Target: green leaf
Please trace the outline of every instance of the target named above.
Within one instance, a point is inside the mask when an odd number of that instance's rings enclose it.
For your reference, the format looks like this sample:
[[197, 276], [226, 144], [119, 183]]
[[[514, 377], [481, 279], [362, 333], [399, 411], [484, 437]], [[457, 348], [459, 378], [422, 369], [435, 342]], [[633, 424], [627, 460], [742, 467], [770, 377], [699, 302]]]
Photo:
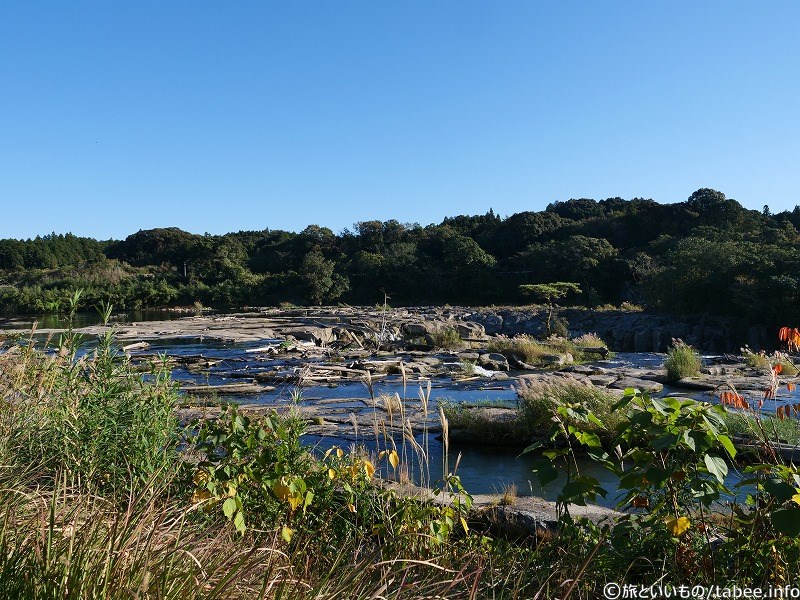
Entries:
[[644, 475], [640, 472], [632, 472], [624, 475], [619, 481], [618, 486], [621, 489], [628, 489], [637, 490], [641, 488], [646, 487], [644, 483]]
[[574, 430], [573, 434], [580, 443], [585, 445], [591, 448], [601, 448], [601, 442], [599, 436], [596, 434], [591, 432], [575, 431]]
[[541, 441], [537, 441], [525, 448], [521, 453], [522, 454], [520, 455], [529, 453], [541, 447], [542, 447], [543, 443]]
[[551, 460], [563, 456], [567, 455], [569, 453], [569, 449], [563, 448], [565, 449], [559, 449], [549, 450], [542, 453], [545, 457]]
[[605, 426], [602, 422], [593, 412], [589, 411], [587, 415], [587, 419], [592, 423], [599, 427], [604, 428], [605, 428]]
[[768, 478], [763, 484], [764, 490], [776, 499], [779, 503], [783, 503], [792, 498], [796, 491], [793, 486], [777, 478]]
[[674, 446], [678, 441], [680, 437], [676, 434], [665, 434], [654, 439], [651, 443], [652, 447], [657, 451], [661, 451]]
[[728, 466], [724, 459], [706, 454], [704, 458], [705, 465], [709, 472], [715, 476], [720, 483], [724, 483], [724, 479], [728, 472]]
[[797, 537], [800, 533], [800, 507], [794, 507], [790, 508], [784, 508], [775, 510], [771, 515], [772, 524], [777, 532], [792, 537]]
[[235, 498], [231, 497], [225, 500], [222, 507], [223, 512], [226, 518], [230, 519], [236, 511], [237, 507]]
[[629, 388], [624, 391], [623, 397], [612, 406], [612, 412], [617, 411], [629, 405], [635, 396], [635, 389]]
[[246, 528], [243, 511], [237, 511], [233, 521], [235, 527], [237, 531], [238, 531], [242, 534], [244, 534]]
[[532, 471], [537, 477], [539, 481], [542, 488], [558, 478], [558, 471], [555, 469], [550, 460], [544, 459], [540, 459], [533, 462]]
[[648, 482], [655, 487], [659, 487], [663, 485], [672, 474], [666, 470], [656, 467], [650, 467], [646, 472], [645, 476]]
[[736, 450], [730, 438], [726, 435], [718, 435], [717, 439], [720, 443], [725, 449], [731, 458], [735, 458], [736, 454]]

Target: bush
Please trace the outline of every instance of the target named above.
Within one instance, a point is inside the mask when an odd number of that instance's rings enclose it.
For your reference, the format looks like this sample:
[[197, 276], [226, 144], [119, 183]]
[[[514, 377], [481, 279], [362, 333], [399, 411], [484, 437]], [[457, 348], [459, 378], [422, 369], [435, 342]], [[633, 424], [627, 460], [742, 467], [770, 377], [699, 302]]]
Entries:
[[463, 342], [457, 330], [449, 327], [438, 329], [430, 334], [431, 340], [434, 347], [446, 350], [455, 350], [461, 348], [463, 344]]
[[746, 364], [750, 367], [764, 369], [770, 367], [771, 363], [765, 352], [753, 352], [749, 347], [745, 346], [741, 351]]
[[535, 365], [541, 364], [545, 356], [552, 355], [554, 352], [553, 348], [549, 347], [530, 336], [524, 335], [511, 338], [504, 336], [498, 336], [489, 343], [487, 348], [490, 352], [494, 352], [502, 354], [508, 358], [514, 357], [528, 364]]
[[681, 342], [676, 342], [674, 346], [669, 350], [664, 364], [667, 374], [667, 379], [671, 382], [676, 382], [685, 377], [691, 377], [699, 375], [700, 370], [702, 363], [700, 356], [694, 348]]
[[[588, 359], [595, 359], [597, 355], [585, 354], [581, 352], [575, 342], [562, 337], [553, 336], [546, 340], [540, 341], [528, 335], [522, 335], [511, 338], [502, 335], [494, 338], [487, 346], [488, 351], [502, 354], [509, 359], [516, 359], [535, 367], [551, 367], [559, 363], [553, 358], [570, 354], [575, 362], [581, 362]], [[598, 345], [603, 345], [601, 340]]]
[[522, 379], [517, 390], [520, 401], [520, 419], [531, 432], [546, 430], [552, 423], [552, 419], [559, 405], [579, 405], [590, 411], [602, 421], [606, 427], [613, 428], [619, 418], [618, 414], [612, 412], [611, 408], [616, 401], [615, 397], [596, 387], [577, 383], [551, 384], [532, 382]]

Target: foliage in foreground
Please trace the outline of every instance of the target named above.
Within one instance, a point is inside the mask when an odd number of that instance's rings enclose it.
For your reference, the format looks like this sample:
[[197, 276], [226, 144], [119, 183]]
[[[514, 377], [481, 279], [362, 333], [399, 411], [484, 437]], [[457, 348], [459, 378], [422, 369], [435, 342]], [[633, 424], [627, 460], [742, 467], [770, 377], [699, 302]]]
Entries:
[[[767, 461], [741, 468], [741, 479], [732, 486], [727, 478], [737, 452], [725, 426], [726, 407], [684, 399], [656, 398], [627, 389], [625, 395], [612, 409], [623, 414], [611, 431], [587, 406], [577, 403], [559, 402], [551, 437], [565, 441], [564, 447], [544, 451], [535, 464], [535, 472], [543, 486], [555, 480], [559, 468], [565, 468], [567, 479], [557, 500], [565, 526], [571, 526], [570, 507], [606, 497], [611, 490], [604, 488], [596, 477], [585, 472], [575, 453], [582, 450], [594, 462], [616, 477], [619, 507], [628, 513], [601, 533], [598, 544], [607, 539], [617, 560], [627, 561], [626, 576], [630, 581], [648, 584], [657, 579], [668, 583], [745, 584], [753, 586], [779, 585], [795, 581], [800, 570], [800, 469], [778, 463], [774, 454], [766, 454]], [[731, 511], [716, 512], [715, 504], [726, 498], [732, 500]], [[609, 443], [603, 443], [597, 429], [614, 434]], [[662, 560], [661, 568], [651, 563], [650, 559]]]
[[[553, 435], [564, 447], [546, 452], [535, 471], [545, 483], [561, 468], [568, 473], [558, 501], [563, 515], [556, 528], [512, 538], [470, 509], [471, 498], [452, 474], [439, 486], [438, 503], [427, 497], [408, 497], [376, 480], [378, 470], [391, 475], [403, 460], [388, 436], [378, 454], [334, 447], [322, 457], [299, 443], [304, 423], [293, 413], [252, 417], [234, 410], [180, 433], [170, 408], [148, 420], [135, 415], [176, 404], [176, 390], [158, 371], [141, 379], [108, 337], [89, 354], [70, 336], [52, 351], [36, 350], [34, 340], [9, 345], [0, 354], [0, 596], [28, 598], [305, 598], [432, 597], [469, 598], [598, 597], [605, 582], [735, 583], [754, 585], [791, 582], [799, 571], [800, 473], [794, 468], [767, 461], [744, 469], [744, 490], [730, 514], [715, 512], [715, 502], [734, 495], [725, 477], [736, 454], [726, 431], [723, 408], [686, 400], [656, 399], [630, 391], [615, 407], [578, 391], [548, 397]], [[618, 477], [625, 517], [602, 526], [572, 518], [570, 507], [608, 493], [576, 457], [579, 450]], [[64, 436], [73, 436], [63, 454], [56, 451]]]

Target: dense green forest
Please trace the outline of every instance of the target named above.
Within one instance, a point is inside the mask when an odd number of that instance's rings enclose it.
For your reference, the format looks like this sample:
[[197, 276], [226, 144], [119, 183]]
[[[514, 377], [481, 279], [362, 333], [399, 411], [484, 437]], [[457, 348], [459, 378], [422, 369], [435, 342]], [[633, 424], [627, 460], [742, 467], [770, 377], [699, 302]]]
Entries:
[[403, 224], [393, 220], [360, 222], [338, 234], [323, 226], [311, 225], [299, 233], [267, 229], [216, 235], [197, 235], [174, 228], [140, 231], [121, 241], [101, 241], [74, 236], [53, 234], [27, 241], [0, 239], [0, 312], [7, 314], [56, 312], [64, 308], [71, 289], [84, 288], [83, 302], [87, 308], [108, 299], [119, 309], [201, 304], [218, 308], [249, 305], [335, 303], [374, 304], [389, 296], [391, 305], [442, 303], [478, 305], [528, 303], [519, 285], [557, 281], [577, 282], [584, 292], [573, 301], [590, 307], [627, 301], [676, 315], [718, 315], [770, 326], [796, 322], [800, 316], [800, 207], [777, 214], [748, 210], [719, 191], [701, 188], [682, 203], [660, 204], [650, 199], [578, 199], [553, 203], [541, 212], [521, 212], [502, 219], [491, 210], [485, 215], [451, 217], [436, 225]]

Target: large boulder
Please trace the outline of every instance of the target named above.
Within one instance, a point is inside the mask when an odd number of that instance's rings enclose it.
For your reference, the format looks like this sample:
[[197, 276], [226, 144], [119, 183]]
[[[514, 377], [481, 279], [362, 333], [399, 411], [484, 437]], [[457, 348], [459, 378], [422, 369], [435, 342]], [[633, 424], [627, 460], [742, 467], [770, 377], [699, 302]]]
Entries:
[[485, 331], [484, 326], [478, 323], [470, 321], [463, 321], [456, 323], [455, 328], [462, 339], [481, 339], [485, 338]]
[[486, 353], [479, 356], [479, 365], [487, 369], [497, 371], [509, 371], [509, 366], [508, 361], [504, 355], [497, 353]]
[[487, 334], [493, 335], [497, 334], [501, 332], [503, 327], [503, 317], [495, 313], [491, 313], [486, 315], [483, 321], [483, 326]]
[[644, 330], [636, 331], [634, 335], [634, 350], [637, 352], [649, 352], [653, 350], [653, 334], [650, 328]]
[[311, 342], [319, 346], [324, 346], [336, 340], [337, 338], [333, 328], [313, 326], [308, 326], [304, 327], [294, 327], [283, 329], [279, 332], [286, 337], [291, 336], [297, 340]]
[[440, 325], [439, 323], [432, 321], [424, 321], [420, 322], [416, 322], [404, 323], [402, 326], [402, 330], [407, 336], [414, 337], [422, 337], [434, 333]]

